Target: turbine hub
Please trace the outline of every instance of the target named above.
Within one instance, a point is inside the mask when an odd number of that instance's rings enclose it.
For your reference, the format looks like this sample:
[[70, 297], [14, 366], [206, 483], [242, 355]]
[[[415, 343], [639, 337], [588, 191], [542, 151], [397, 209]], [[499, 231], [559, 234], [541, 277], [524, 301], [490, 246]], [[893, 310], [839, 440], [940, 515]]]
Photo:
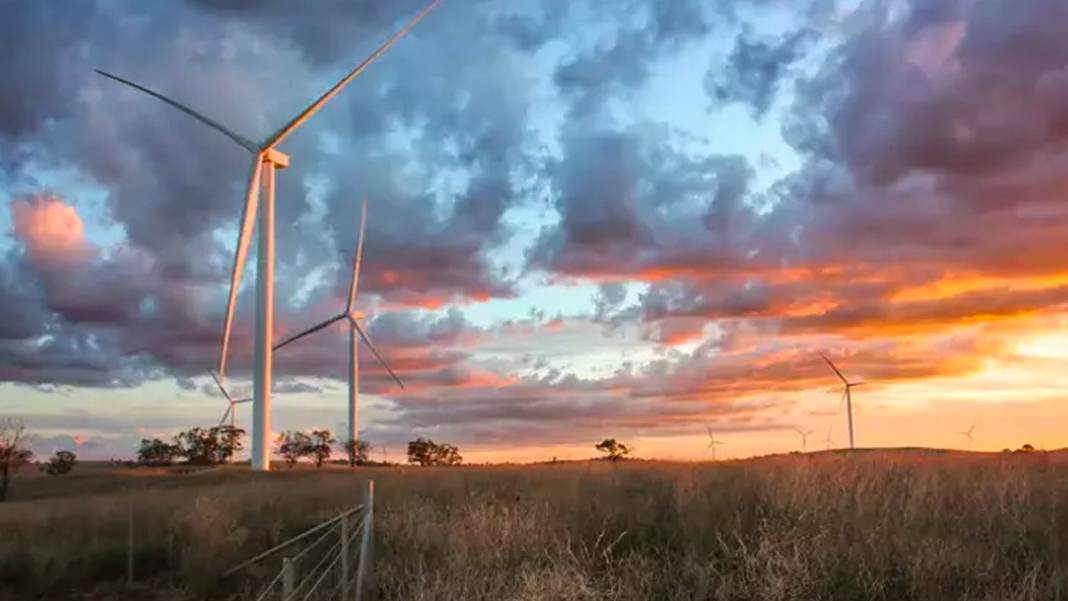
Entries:
[[269, 162], [279, 169], [283, 169], [289, 166], [289, 156], [273, 148], [269, 148], [263, 155], [264, 162]]

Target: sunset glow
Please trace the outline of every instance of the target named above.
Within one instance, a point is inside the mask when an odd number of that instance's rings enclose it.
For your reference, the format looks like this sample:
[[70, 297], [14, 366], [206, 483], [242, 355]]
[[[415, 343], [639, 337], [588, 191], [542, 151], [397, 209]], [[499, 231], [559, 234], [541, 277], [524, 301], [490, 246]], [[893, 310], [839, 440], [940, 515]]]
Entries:
[[[996, 2], [815, 2], [808, 4], [669, 2], [447, 2], [281, 146], [292, 162], [278, 177], [274, 336], [280, 338], [332, 317], [347, 300], [360, 198], [369, 199], [367, 235], [356, 305], [371, 337], [406, 384], [402, 390], [368, 351], [360, 355], [363, 437], [396, 457], [418, 435], [457, 444], [470, 462], [589, 458], [597, 441], [616, 436], [649, 457], [705, 461], [708, 428], [723, 442], [722, 458], [799, 451], [798, 429], [813, 431], [806, 449], [847, 444], [840, 382], [816, 353], [823, 350], [848, 377], [865, 383], [852, 392], [858, 445], [951, 447], [990, 451], [1021, 446], [1066, 447], [1068, 360], [1068, 164], [1062, 154], [1068, 131], [1068, 46], [1051, 7]], [[0, 327], [0, 414], [22, 416], [43, 449], [77, 448], [87, 459], [129, 456], [139, 439], [217, 422], [226, 405], [206, 371], [217, 363], [247, 159], [213, 130], [192, 126], [186, 115], [93, 73], [98, 68], [123, 73], [259, 139], [319, 94], [416, 11], [418, 2], [332, 4], [313, 16], [287, 3], [116, 3], [56, 16], [53, 35], [21, 40], [19, 52], [0, 52], [8, 80], [21, 82], [17, 102], [0, 102]], [[274, 356], [274, 429], [341, 428], [345, 420], [349, 326], [345, 320]], [[251, 260], [238, 299], [227, 385], [248, 395], [251, 387], [256, 260]], [[33, 2], [22, 4], [26, 22], [49, 21]], [[251, 422], [248, 405], [237, 408], [237, 423]]]

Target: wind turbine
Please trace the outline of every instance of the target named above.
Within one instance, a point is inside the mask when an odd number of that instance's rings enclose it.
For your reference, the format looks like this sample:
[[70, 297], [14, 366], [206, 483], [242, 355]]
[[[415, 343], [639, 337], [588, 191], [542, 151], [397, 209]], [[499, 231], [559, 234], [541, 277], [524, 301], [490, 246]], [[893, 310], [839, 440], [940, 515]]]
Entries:
[[707, 447], [706, 446], [706, 451], [710, 449], [712, 456], [712, 461], [716, 461], [716, 447], [725, 443], [716, 440], [714, 434], [710, 428], [706, 426], [706, 428], [710, 441]]
[[801, 436], [802, 442], [802, 451], [805, 451], [807, 448], [807, 436], [813, 433], [813, 430], [804, 430], [800, 428], [796, 428], [795, 431]]
[[235, 399], [231, 396], [223, 384], [213, 370], [208, 370], [219, 389], [221, 391], [228, 403], [228, 406], [219, 422], [219, 426], [223, 425], [228, 417], [230, 418], [230, 426], [236, 428], [235, 405], [254, 401], [251, 397], [247, 398]]
[[854, 449], [854, 434], [851, 396], [851, 390], [853, 387], [863, 385], [865, 382], [849, 382], [838, 369], [822, 351], [817, 351], [819, 354], [844, 384], [843, 399], [845, 400], [847, 407], [849, 434], [850, 449]]
[[274, 351], [313, 333], [320, 331], [341, 320], [347, 320], [349, 324], [349, 339], [348, 440], [354, 442], [358, 439], [359, 415], [358, 396], [359, 392], [358, 343], [361, 338], [394, 380], [404, 389], [403, 383], [388, 365], [358, 320], [364, 316], [354, 309], [363, 250], [365, 228], [367, 215], [367, 204], [365, 199], [361, 205], [361, 214], [358, 242], [353, 264], [347, 303], [343, 311], [305, 330], [286, 339], [274, 347]]
[[254, 364], [253, 417], [251, 463], [254, 470], [268, 471], [270, 467], [273, 302], [274, 290], [274, 239], [275, 171], [289, 166], [289, 157], [276, 149], [279, 145], [429, 13], [441, 0], [432, 0], [425, 8], [321, 96], [282, 127], [260, 143], [231, 131], [219, 123], [172, 99], [124, 78], [99, 70], [99, 74], [152, 96], [166, 103], [223, 134], [253, 155], [250, 168], [230, 284], [218, 371], [218, 379], [224, 382], [226, 363], [237, 296], [259, 207], [261, 179], [264, 190], [262, 210], [259, 215], [259, 235], [256, 292], [257, 296]]
[[828, 428], [827, 434], [825, 438], [826, 448], [829, 451], [832, 447], [832, 446], [836, 444], [834, 440], [831, 437], [831, 428]]
[[976, 426], [975, 424], [972, 424], [967, 430], [957, 433], [967, 438], [968, 442], [968, 447], [970, 451], [972, 449], [973, 439], [973, 433]]

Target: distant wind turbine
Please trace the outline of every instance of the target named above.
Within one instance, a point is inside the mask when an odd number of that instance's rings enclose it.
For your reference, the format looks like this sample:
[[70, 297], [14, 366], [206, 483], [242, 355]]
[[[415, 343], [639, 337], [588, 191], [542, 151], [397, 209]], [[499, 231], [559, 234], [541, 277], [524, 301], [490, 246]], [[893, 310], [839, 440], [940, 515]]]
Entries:
[[706, 451], [711, 450], [712, 461], [716, 461], [716, 448], [718, 445], [725, 444], [721, 441], [717, 441], [714, 434], [710, 428], [706, 426], [706, 428], [710, 441], [707, 447], [706, 446]]
[[804, 430], [800, 428], [797, 428], [796, 431], [801, 437], [802, 441], [802, 451], [805, 451], [807, 448], [807, 436], [815, 432], [812, 430]]
[[289, 157], [278, 150], [278, 146], [438, 5], [441, 0], [432, 0], [424, 9], [315, 101], [262, 142], [256, 142], [231, 130], [190, 108], [155, 91], [123, 78], [97, 69], [97, 73], [161, 100], [206, 125], [220, 132], [253, 155], [249, 172], [244, 204], [232, 272], [218, 370], [218, 380], [225, 382], [225, 371], [236, 301], [259, 207], [261, 179], [264, 190], [263, 206], [260, 212], [256, 291], [257, 290], [251, 463], [254, 470], [266, 471], [270, 469], [271, 429], [272, 345], [274, 290], [275, 171], [289, 166]]
[[374, 355], [398, 385], [404, 389], [404, 384], [391, 368], [376, 348], [359, 320], [364, 316], [355, 309], [355, 304], [364, 242], [367, 213], [367, 204], [365, 199], [361, 205], [361, 214], [357, 247], [354, 258], [347, 302], [343, 311], [286, 339], [274, 347], [273, 352], [304, 337], [324, 329], [339, 321], [345, 320], [349, 321], [349, 340], [348, 441], [357, 442], [359, 435], [359, 371], [358, 360], [359, 338], [363, 340]]
[[851, 388], [865, 384], [862, 382], [849, 382], [845, 377], [831, 361], [822, 351], [817, 351], [819, 354], [844, 384], [843, 398], [847, 406], [849, 435], [850, 449], [855, 449], [851, 394]]
[[218, 425], [223, 425], [229, 416], [231, 427], [236, 427], [235, 405], [250, 402], [254, 399], [250, 398], [234, 399], [224, 386], [214, 371], [209, 370], [209, 372], [228, 403], [228, 406], [221, 418]]
[[831, 437], [831, 428], [828, 428], [827, 434], [825, 438], [826, 449], [829, 450], [836, 445], [835, 441]]
[[973, 439], [973, 432], [977, 425], [973, 424], [966, 430], [957, 433], [963, 436], [968, 439], [968, 447], [970, 451], [972, 449]]

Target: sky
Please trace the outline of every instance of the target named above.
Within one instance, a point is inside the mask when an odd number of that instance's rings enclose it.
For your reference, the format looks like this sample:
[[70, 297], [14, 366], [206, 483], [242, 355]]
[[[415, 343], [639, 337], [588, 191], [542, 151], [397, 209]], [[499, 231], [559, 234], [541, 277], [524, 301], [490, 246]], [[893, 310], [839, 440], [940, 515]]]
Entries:
[[[362, 353], [362, 436], [392, 461], [418, 436], [458, 445], [468, 461], [530, 461], [589, 457], [602, 438], [616, 437], [646, 458], [708, 459], [708, 431], [716, 433], [719, 458], [843, 446], [848, 442], [840, 385], [816, 351], [825, 352], [853, 381], [857, 445], [973, 448], [1065, 447], [1068, 269], [1063, 243], [1068, 219], [1068, 5], [1060, 0], [722, 0], [578, 0], [569, 2], [446, 0], [414, 30], [280, 146], [292, 162], [278, 177], [275, 336], [290, 335], [343, 309], [362, 196], [368, 198], [369, 216], [358, 302], [376, 344], [407, 385], [400, 390], [368, 353]], [[87, 0], [76, 3], [10, 2], [0, 20], [0, 66], [7, 82], [0, 107], [0, 415], [20, 417], [34, 433], [38, 453], [71, 447], [87, 458], [128, 457], [141, 439], [214, 424], [226, 407], [206, 371], [216, 365], [247, 162], [247, 151], [182, 113], [93, 73], [104, 69], [165, 93], [253, 139], [262, 139], [301, 110], [420, 9], [420, 1], [292, 2]], [[276, 354], [273, 429], [344, 428], [348, 333], [340, 325]], [[255, 270], [251, 260], [239, 299], [228, 379], [237, 395], [250, 389]], [[247, 405], [238, 409], [238, 426], [252, 419]]]

